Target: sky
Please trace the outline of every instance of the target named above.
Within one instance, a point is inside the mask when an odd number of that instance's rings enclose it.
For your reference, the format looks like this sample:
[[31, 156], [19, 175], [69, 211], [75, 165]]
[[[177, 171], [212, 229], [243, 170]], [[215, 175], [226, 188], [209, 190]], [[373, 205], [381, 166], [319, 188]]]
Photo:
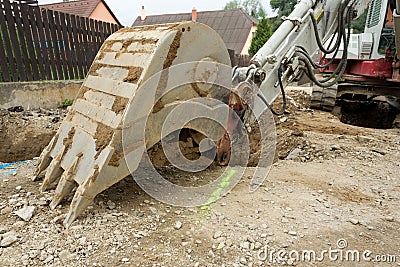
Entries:
[[[175, 13], [190, 12], [195, 7], [198, 11], [215, 10], [222, 9], [229, 0], [105, 0], [120, 22], [125, 26], [130, 26], [140, 14], [141, 6], [145, 6], [147, 16], [148, 15], [164, 14]], [[59, 2], [63, 0], [39, 0], [39, 4], [43, 4]], [[263, 4], [267, 7], [267, 0], [262, 0]]]

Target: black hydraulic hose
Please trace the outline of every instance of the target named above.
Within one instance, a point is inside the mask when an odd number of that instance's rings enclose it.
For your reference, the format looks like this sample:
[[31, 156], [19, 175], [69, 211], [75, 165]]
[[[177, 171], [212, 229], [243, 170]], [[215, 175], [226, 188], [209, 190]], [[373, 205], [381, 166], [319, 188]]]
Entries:
[[339, 50], [339, 49], [336, 50], [329, 62], [323, 65], [320, 65], [316, 63], [312, 60], [310, 56], [304, 47], [300, 46], [295, 46], [297, 47], [301, 49], [302, 50], [297, 50], [298, 53], [300, 53], [306, 57], [309, 61], [311, 65], [315, 68], [325, 68], [330, 66], [334, 61], [337, 54]]
[[[301, 57], [298, 59], [304, 63], [306, 68], [304, 69], [308, 75], [307, 76], [316, 84], [320, 87], [329, 87], [337, 83], [342, 76], [347, 66], [347, 54], [340, 62], [338, 66], [335, 70], [330, 76], [326, 78], [318, 81], [312, 71], [311, 67], [308, 61], [308, 59]], [[329, 82], [327, 82], [333, 78], [334, 77], [335, 77], [335, 79]]]
[[[327, 54], [324, 54], [320, 60], [319, 64], [315, 63], [311, 58], [308, 52], [303, 46], [299, 45], [298, 45], [295, 47], [302, 49], [296, 51], [300, 53], [303, 55], [308, 58], [309, 62], [313, 65], [314, 68], [326, 68], [330, 66], [334, 61], [336, 56], [338, 53], [340, 49], [340, 46], [337, 47], [331, 58], [326, 64], [322, 65], [321, 65], [324, 59], [326, 58]], [[329, 43], [328, 48], [330, 47], [336, 35], [338, 30], [334, 33], [334, 34]]]
[[[342, 59], [338, 66], [335, 70], [330, 76], [326, 78], [321, 80], [317, 80], [311, 69], [310, 65], [308, 64], [308, 60], [300, 56], [299, 60], [305, 63], [305, 69], [303, 68], [306, 72], [308, 77], [316, 84], [320, 87], [324, 87], [324, 88], [332, 86], [337, 83], [344, 73], [345, 70], [347, 66], [347, 57]], [[327, 82], [332, 79], [334, 77], [335, 77], [333, 81]]]
[[[305, 67], [301, 68], [306, 71], [307, 76], [317, 85], [320, 87], [327, 88], [325, 87], [330, 87], [336, 84], [343, 74], [345, 69], [345, 66], [342, 67], [340, 71], [338, 76], [333, 80], [327, 83], [321, 82], [318, 80], [316, 78], [313, 74], [310, 66], [304, 58], [299, 58], [299, 60], [304, 62], [305, 63]], [[347, 58], [345, 61], [345, 65], [347, 65]], [[330, 79], [332, 78], [331, 76]]]
[[[345, 25], [345, 17], [342, 12], [341, 5], [338, 10], [339, 10], [338, 18], [339, 17], [338, 27], [335, 32], [333, 36], [335, 36], [338, 32], [339, 34], [334, 47], [330, 50], [329, 49], [330, 46], [334, 38], [332, 38], [329, 45], [328, 46], [328, 50], [324, 50], [331, 53], [334, 52], [334, 53], [331, 60], [327, 63], [323, 65], [316, 64], [311, 58], [308, 53], [308, 52], [305, 48], [301, 46], [296, 46], [299, 48], [303, 50], [303, 53], [302, 51], [298, 51], [308, 58], [309, 62], [313, 65], [314, 68], [325, 68], [331, 65], [335, 59], [336, 56], [340, 48], [340, 41], [345, 35], [345, 27], [341, 27]], [[318, 34], [318, 31], [316, 21], [312, 13], [310, 17], [314, 18], [313, 23], [313, 25], [317, 43], [322, 44]], [[325, 53], [323, 57], [326, 57], [327, 53]]]
[[[339, 24], [338, 27], [335, 31], [335, 32], [330, 41], [327, 48], [330, 49], [334, 39], [335, 39], [336, 35], [339, 31]], [[328, 54], [326, 54], [324, 53], [319, 62], [319, 64], [322, 64], [323, 60], [325, 59]], [[337, 53], [338, 52], [335, 52], [335, 53], [334, 57], [333, 55], [331, 61], [332, 63], [333, 61]], [[335, 51], [337, 51], [339, 51], [340, 47], [341, 46], [338, 46]]]
[[339, 79], [334, 79], [337, 81], [341, 78], [347, 66], [348, 60], [347, 62], [348, 54], [348, 47], [350, 42], [350, 38], [351, 22], [353, 15], [352, 8], [349, 8], [346, 13], [349, 17], [349, 22], [347, 31], [347, 35], [343, 35], [344, 50], [343, 53], [342, 58], [338, 66], [334, 72], [328, 77], [318, 81], [322, 83], [327, 82], [331, 79], [336, 75], [338, 75]]
[[[342, 76], [347, 66], [348, 47], [350, 38], [350, 34], [352, 15], [352, 8], [348, 8], [346, 14], [349, 18], [348, 30], [347, 35], [345, 34], [343, 35], [343, 39], [345, 50], [344, 48], [343, 56], [338, 66], [334, 72], [330, 76], [326, 78], [321, 80], [317, 80], [311, 69], [310, 64], [314, 66], [314, 62], [310, 61], [311, 57], [301, 57], [298, 59], [306, 65], [302, 68], [306, 73], [308, 77], [320, 87], [329, 87], [337, 83]], [[327, 82], [334, 77], [336, 78], [333, 81]], [[341, 17], [344, 19], [344, 16]]]
[[[334, 50], [335, 50], [335, 52], [334, 57], [333, 55], [331, 61], [332, 63], [337, 54], [340, 49], [340, 41], [345, 34], [345, 16], [342, 14], [346, 13], [345, 8], [342, 9], [342, 2], [339, 7], [338, 10], [338, 23], [337, 28], [334, 33], [327, 48], [328, 52]], [[331, 49], [331, 47], [333, 40], [337, 33], [338, 35], [335, 44]], [[325, 59], [328, 54], [329, 53], [323, 53], [323, 55], [321, 59], [320, 64], [322, 63], [323, 59]], [[317, 24], [315, 24], [315, 20], [313, 21], [312, 19], [314, 31], [318, 30], [317, 29]], [[318, 35], [317, 43], [319, 39], [320, 40]], [[315, 33], [318, 34], [318, 32]]]
[[282, 80], [282, 70], [281, 65], [278, 69], [278, 81], [280, 88], [283, 100], [283, 104], [282, 109], [280, 112], [275, 111], [272, 107], [267, 101], [262, 94], [258, 93], [257, 95], [270, 110], [274, 115], [279, 116], [284, 114], [286, 110], [287, 104], [286, 94], [285, 93]]
[[338, 10], [338, 14], [339, 18], [338, 19], [338, 23], [339, 35], [334, 46], [330, 49], [325, 49], [320, 38], [318, 31], [317, 21], [316, 20], [313, 13], [311, 13], [311, 19], [316, 37], [316, 40], [319, 48], [323, 53], [328, 54], [334, 52], [337, 47], [340, 46], [340, 42], [341, 36], [343, 33], [341, 30], [343, 25], [343, 23], [342, 25], [343, 20], [342, 3], [341, 3]]
[[[347, 66], [348, 48], [350, 41], [350, 36], [351, 22], [353, 15], [352, 8], [342, 8], [342, 2], [339, 7], [338, 12], [339, 19], [337, 28], [335, 32], [334, 37], [338, 32], [338, 37], [333, 47], [329, 48], [333, 41], [333, 37], [328, 46], [328, 50], [324, 48], [318, 33], [317, 21], [311, 12], [311, 18], [318, 46], [325, 55], [323, 57], [334, 52], [334, 55], [328, 63], [323, 65], [317, 64], [312, 60], [305, 48], [301, 46], [296, 46], [301, 49], [297, 51], [304, 56], [299, 56], [299, 60], [305, 64], [301, 68], [314, 83], [320, 87], [329, 87], [335, 85], [341, 78]], [[317, 79], [313, 73], [311, 66], [315, 68], [324, 68], [328, 66], [332, 63], [340, 48], [340, 39], [343, 39], [344, 47], [342, 58], [338, 66], [332, 74], [327, 78], [320, 80]], [[256, 94], [271, 111], [275, 115], [281, 115], [285, 114], [287, 102], [282, 80], [282, 69], [281, 65], [278, 69], [278, 80], [283, 100], [283, 106], [280, 112], [275, 111], [263, 96], [261, 93]], [[348, 30], [346, 35], [345, 18], [349, 17]], [[334, 76], [334, 80], [330, 81]]]

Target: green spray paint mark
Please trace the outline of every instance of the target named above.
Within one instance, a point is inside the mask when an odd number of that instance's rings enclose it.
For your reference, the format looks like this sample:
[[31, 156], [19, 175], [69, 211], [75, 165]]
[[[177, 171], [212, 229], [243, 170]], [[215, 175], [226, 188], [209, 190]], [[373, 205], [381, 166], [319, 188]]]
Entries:
[[[230, 181], [236, 172], [236, 170], [229, 170], [227, 175], [223, 178], [219, 184], [217, 189], [213, 192], [211, 194], [209, 198], [204, 205], [201, 206], [201, 210], [200, 214], [204, 216], [205, 217], [207, 217], [211, 211], [211, 209], [210, 204], [214, 202], [218, 199], [220, 198], [222, 192], [230, 183]], [[197, 219], [196, 224], [200, 223], [199, 219], [198, 221]]]
[[236, 170], [229, 170], [227, 176], [222, 179], [217, 189], [211, 194], [209, 199], [207, 201], [201, 208], [202, 209], [204, 209], [204, 207], [209, 205], [220, 197], [222, 192], [230, 183], [231, 178], [233, 177], [236, 172]]

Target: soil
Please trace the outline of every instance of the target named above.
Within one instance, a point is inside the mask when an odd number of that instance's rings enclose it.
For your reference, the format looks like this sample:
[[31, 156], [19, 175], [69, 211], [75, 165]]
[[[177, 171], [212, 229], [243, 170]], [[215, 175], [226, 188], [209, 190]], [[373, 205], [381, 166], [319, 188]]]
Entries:
[[[48, 206], [54, 191], [39, 192], [41, 183], [31, 181], [37, 159], [0, 168], [0, 246], [0, 266], [353, 266], [400, 266], [400, 133], [399, 129], [373, 129], [347, 125], [331, 114], [308, 109], [309, 96], [301, 90], [289, 91], [290, 98], [287, 114], [276, 118], [277, 138], [276, 159], [267, 178], [256, 192], [249, 194], [249, 184], [253, 168], [249, 167], [239, 184], [227, 195], [213, 204], [199, 208], [172, 207], [155, 200], [140, 189], [130, 176], [97, 196], [92, 206], [66, 230], [61, 224], [71, 202], [71, 197], [53, 211]], [[225, 167], [213, 166], [205, 171], [193, 174], [178, 171], [168, 165], [158, 170], [171, 181], [187, 186], [203, 184], [213, 180], [220, 175]], [[29, 119], [23, 129], [14, 127], [13, 114], [8, 114], [1, 124], [10, 134], [3, 134], [2, 139], [16, 139], [15, 128], [24, 133], [41, 127], [37, 121]], [[25, 222], [14, 213], [25, 206], [35, 206], [33, 217]], [[277, 254], [279, 250], [291, 252], [291, 258], [279, 263]], [[317, 259], [310, 261], [301, 259], [302, 253], [315, 250]], [[357, 263], [349, 256], [359, 251], [360, 259]], [[2, 153], [4, 161], [12, 161], [12, 155]], [[299, 261], [294, 260], [295, 252], [300, 252]], [[57, 123], [51, 131], [46, 128], [49, 135], [57, 128]], [[323, 254], [323, 249], [332, 252]], [[14, 243], [6, 245], [9, 239]]]
[[167, 69], [170, 67], [177, 56], [177, 53], [180, 46], [180, 40], [182, 36], [183, 32], [179, 29], [178, 29], [175, 36], [173, 41], [171, 45], [165, 61], [163, 65], [163, 69]]
[[48, 110], [38, 110], [18, 112], [10, 112], [4, 109], [0, 109], [0, 162], [13, 162], [32, 158], [38, 156], [47, 145], [56, 132], [60, 124], [66, 113], [66, 109]]
[[130, 67], [129, 69], [129, 73], [127, 77], [123, 80], [125, 82], [137, 84], [137, 83], [140, 78], [143, 71], [143, 68], [139, 67]]
[[95, 139], [96, 147], [97, 154], [96, 154], [95, 158], [97, 158], [105, 147], [108, 146], [113, 137], [114, 129], [109, 126], [99, 123], [97, 127], [96, 133], [93, 138]]

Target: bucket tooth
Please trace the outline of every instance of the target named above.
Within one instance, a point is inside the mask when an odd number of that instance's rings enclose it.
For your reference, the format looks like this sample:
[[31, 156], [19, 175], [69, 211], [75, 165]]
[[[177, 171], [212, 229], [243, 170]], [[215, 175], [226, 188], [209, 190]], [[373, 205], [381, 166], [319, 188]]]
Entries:
[[[122, 131], [126, 130], [130, 115], [145, 122], [147, 109], [154, 114], [149, 116], [149, 124], [157, 126], [157, 131], [168, 113], [166, 109], [180, 102], [194, 98], [208, 96], [205, 92], [211, 88], [204, 86], [200, 88], [192, 84], [184, 84], [178, 87], [177, 91], [163, 96], [159, 101], [160, 105], [154, 105], [153, 99], [166, 87], [180, 81], [177, 79], [169, 79], [168, 68], [186, 62], [198, 62], [204, 59], [230, 66], [230, 58], [224, 43], [218, 34], [206, 25], [194, 21], [132, 28], [124, 28], [108, 37], [100, 49], [67, 116], [60, 127], [56, 135], [42, 153], [37, 167], [35, 179], [44, 171], [46, 172], [41, 191], [45, 190], [60, 178], [50, 207], [54, 209], [76, 186], [76, 191], [64, 224], [67, 228], [90, 205], [98, 194], [128, 176], [139, 165], [146, 147], [142, 128], [132, 128], [134, 139], [131, 144], [122, 144]], [[163, 70], [162, 80], [150, 80], [156, 86], [150, 89], [143, 86], [150, 77], [155, 77]], [[161, 133], [151, 133], [149, 147], [160, 141]], [[141, 92], [147, 97], [145, 101], [140, 99]], [[140, 127], [154, 128], [143, 123]], [[128, 168], [126, 161], [133, 163]], [[196, 66], [190, 75], [195, 74]], [[154, 106], [158, 109], [150, 110]]]
[[50, 164], [52, 159], [50, 155], [51, 149], [52, 151], [56, 138], [57, 140], [57, 136], [58, 135], [54, 136], [48, 145], [43, 151], [38, 161], [37, 170], [36, 168], [35, 174], [32, 180], [35, 181], [37, 180], [40, 175]]
[[51, 204], [50, 202], [50, 207], [51, 209], [55, 209], [60, 202], [69, 194], [70, 194], [77, 185], [77, 184], [73, 179], [73, 175], [76, 175], [75, 171], [78, 163], [80, 159], [83, 155], [81, 152], [76, 158], [72, 165], [68, 170], [63, 173], [58, 184], [53, 198]]
[[36, 171], [32, 180], [34, 181], [38, 180], [38, 179], [40, 175], [50, 164], [52, 159], [49, 154], [48, 152], [47, 154], [43, 155], [43, 156], [38, 163], [38, 167], [37, 167]]
[[78, 188], [71, 203], [69, 211], [63, 223], [66, 228], [70, 228], [69, 227], [73, 222], [87, 207], [93, 203], [93, 198], [89, 198], [83, 195], [82, 190], [83, 192], [83, 187], [78, 187]]
[[58, 157], [54, 159], [53, 160], [48, 167], [46, 173], [45, 178], [43, 181], [43, 183], [41, 189], [42, 192], [46, 191], [49, 186], [60, 178], [61, 175], [63, 174], [64, 170], [61, 166], [61, 154], [60, 156], [56, 156]]
[[69, 180], [69, 177], [65, 177], [68, 175], [63, 174], [63, 176], [61, 178], [57, 187], [51, 203], [50, 202], [50, 207], [51, 209], [55, 209], [62, 200], [69, 194], [70, 194], [77, 185], [73, 180]]

